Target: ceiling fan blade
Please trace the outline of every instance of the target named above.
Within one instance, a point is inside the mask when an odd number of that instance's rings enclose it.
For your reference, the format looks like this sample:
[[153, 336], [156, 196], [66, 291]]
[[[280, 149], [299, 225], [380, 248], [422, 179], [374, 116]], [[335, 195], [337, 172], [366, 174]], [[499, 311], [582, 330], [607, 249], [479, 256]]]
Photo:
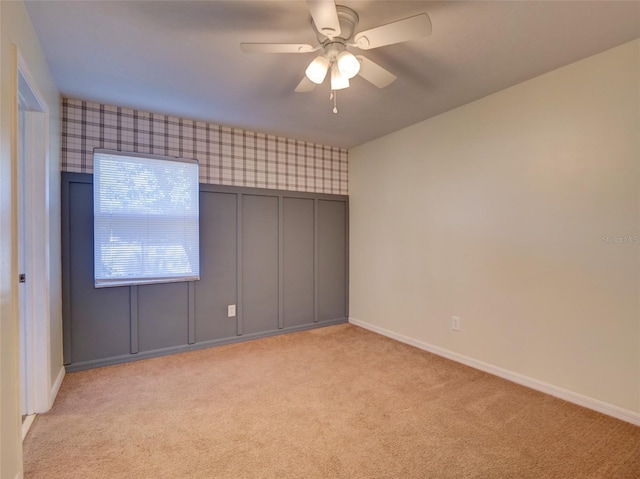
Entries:
[[360, 63], [360, 68], [359, 75], [363, 78], [379, 88], [383, 88], [387, 86], [397, 79], [397, 77], [376, 63], [360, 55], [356, 56]]
[[309, 80], [305, 75], [296, 88], [295, 92], [301, 93], [299, 92], [309, 92], [313, 90], [315, 88], [316, 84], [310, 80]]
[[367, 30], [361, 32], [356, 35], [354, 39], [356, 46], [361, 49], [366, 50], [403, 42], [430, 35], [432, 30], [431, 22], [429, 17], [425, 12], [417, 15]]
[[334, 0], [307, 0], [307, 4], [317, 30], [324, 35], [330, 38], [336, 37], [340, 34], [341, 30], [336, 7]]
[[298, 44], [276, 43], [241, 43], [240, 46], [241, 50], [245, 53], [308, 53], [317, 50], [318, 48], [308, 44]]

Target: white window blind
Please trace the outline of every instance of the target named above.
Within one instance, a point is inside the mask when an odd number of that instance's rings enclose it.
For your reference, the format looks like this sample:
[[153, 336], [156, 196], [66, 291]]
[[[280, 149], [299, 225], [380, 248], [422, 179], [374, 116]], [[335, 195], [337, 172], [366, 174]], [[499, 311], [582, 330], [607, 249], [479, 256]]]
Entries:
[[94, 253], [95, 287], [101, 287], [197, 280], [199, 276], [199, 231], [198, 164], [196, 160], [190, 160], [96, 149], [94, 153]]

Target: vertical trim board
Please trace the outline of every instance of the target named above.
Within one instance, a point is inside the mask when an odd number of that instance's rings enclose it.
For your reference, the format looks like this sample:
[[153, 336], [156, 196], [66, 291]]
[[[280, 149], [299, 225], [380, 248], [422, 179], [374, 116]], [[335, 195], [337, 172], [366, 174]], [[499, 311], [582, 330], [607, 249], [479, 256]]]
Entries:
[[313, 245], [314, 255], [313, 261], [314, 277], [313, 283], [314, 291], [314, 322], [319, 322], [319, 201], [316, 197], [314, 200], [314, 247]]
[[72, 360], [71, 353], [72, 348], [71, 323], [71, 289], [69, 286], [71, 284], [70, 237], [70, 187], [71, 181], [67, 176], [63, 175], [62, 179], [61, 194], [61, 210], [67, 214], [61, 214], [62, 254], [62, 277], [63, 285], [68, 285], [62, 288], [62, 312], [63, 334], [63, 364], [71, 364]]
[[193, 280], [188, 283], [188, 344], [195, 344], [195, 285]]
[[278, 329], [282, 329], [284, 326], [284, 199], [283, 195], [279, 195], [278, 198]]
[[349, 239], [350, 238], [349, 227], [350, 222], [349, 219], [349, 203], [345, 201], [345, 268], [345, 310], [344, 314], [347, 319], [349, 316], [349, 272]]
[[139, 332], [138, 309], [138, 285], [133, 285], [129, 286], [130, 298], [130, 350], [131, 354], [137, 354], [139, 351]]
[[237, 195], [237, 220], [236, 224], [237, 232], [237, 292], [236, 309], [237, 335], [240, 336], [243, 334], [243, 212], [243, 195], [239, 192]]

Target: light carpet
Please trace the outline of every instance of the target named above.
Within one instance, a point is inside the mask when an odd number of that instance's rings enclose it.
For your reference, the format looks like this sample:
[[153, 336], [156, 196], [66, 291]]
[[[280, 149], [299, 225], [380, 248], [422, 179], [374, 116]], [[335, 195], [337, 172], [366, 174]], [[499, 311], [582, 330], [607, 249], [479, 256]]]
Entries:
[[347, 324], [68, 374], [51, 412], [38, 416], [24, 443], [25, 478], [57, 479], [126, 478], [433, 478], [638, 479], [640, 475], [640, 428], [439, 357], [354, 326]]

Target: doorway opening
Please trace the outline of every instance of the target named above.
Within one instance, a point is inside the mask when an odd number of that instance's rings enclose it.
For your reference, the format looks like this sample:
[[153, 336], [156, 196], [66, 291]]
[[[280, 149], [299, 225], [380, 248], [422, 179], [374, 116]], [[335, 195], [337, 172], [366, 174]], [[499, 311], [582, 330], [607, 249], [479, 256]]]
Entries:
[[25, 230], [25, 170], [26, 166], [25, 149], [26, 136], [25, 127], [25, 113], [27, 109], [27, 105], [19, 91], [18, 100], [18, 138], [17, 191], [18, 199], [17, 203], [18, 215], [18, 268], [19, 274], [18, 297], [18, 303], [20, 323], [20, 353], [21, 411], [23, 427], [30, 421], [33, 414], [31, 411], [32, 407], [29, 403], [28, 381], [26, 379], [26, 373], [28, 369], [28, 352], [26, 348], [27, 341], [26, 328], [26, 285], [23, 274], [26, 269], [25, 260], [26, 253], [25, 248], [26, 237]]
[[47, 146], [48, 142], [47, 107], [31, 76], [27, 67], [16, 48], [17, 81], [16, 130], [16, 210], [17, 217], [18, 301], [20, 354], [19, 358], [20, 376], [20, 400], [23, 440], [37, 412], [46, 412], [51, 406], [50, 316], [49, 283], [50, 279], [49, 256], [49, 229], [47, 205], [48, 191], [48, 175]]

